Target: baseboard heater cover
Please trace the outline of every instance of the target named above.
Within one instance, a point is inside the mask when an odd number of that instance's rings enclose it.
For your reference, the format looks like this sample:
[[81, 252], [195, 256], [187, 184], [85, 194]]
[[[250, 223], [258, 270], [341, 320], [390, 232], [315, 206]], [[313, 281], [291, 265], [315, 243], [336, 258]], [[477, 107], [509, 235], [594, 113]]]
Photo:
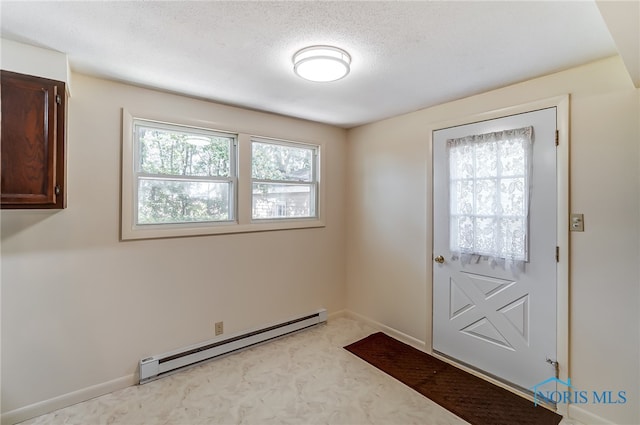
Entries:
[[261, 343], [289, 334], [323, 323], [327, 321], [327, 313], [325, 308], [313, 313], [230, 336], [216, 339], [140, 360], [139, 372], [140, 376], [139, 383], [143, 384], [160, 378], [183, 368]]

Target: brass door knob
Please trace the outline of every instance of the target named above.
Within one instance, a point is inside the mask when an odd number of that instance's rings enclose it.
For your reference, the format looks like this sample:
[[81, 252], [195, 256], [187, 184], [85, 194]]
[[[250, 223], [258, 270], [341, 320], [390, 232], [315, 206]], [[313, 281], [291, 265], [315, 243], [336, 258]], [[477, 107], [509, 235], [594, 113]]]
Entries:
[[440, 264], [444, 263], [445, 261], [444, 257], [441, 255], [440, 255], [436, 257], [435, 256], [434, 261]]

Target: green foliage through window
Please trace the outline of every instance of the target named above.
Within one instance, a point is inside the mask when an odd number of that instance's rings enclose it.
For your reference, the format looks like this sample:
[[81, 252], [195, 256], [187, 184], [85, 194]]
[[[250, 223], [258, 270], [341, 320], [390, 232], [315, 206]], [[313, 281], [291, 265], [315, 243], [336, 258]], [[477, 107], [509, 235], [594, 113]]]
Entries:
[[312, 171], [313, 149], [306, 147], [303, 148], [269, 143], [253, 142], [252, 147], [252, 178], [261, 180], [290, 181], [309, 182], [313, 180]]
[[151, 224], [184, 223], [216, 221], [228, 221], [233, 219], [234, 180], [235, 136], [216, 133], [204, 130], [191, 129], [140, 120], [135, 122], [134, 129], [135, 145], [137, 149], [136, 172], [138, 178], [137, 191], [137, 212], [136, 223], [140, 225]]
[[190, 176], [211, 176], [230, 177], [230, 155], [232, 139], [228, 137], [194, 135], [173, 131], [137, 126], [137, 134], [139, 150], [139, 161], [140, 171], [151, 174]]

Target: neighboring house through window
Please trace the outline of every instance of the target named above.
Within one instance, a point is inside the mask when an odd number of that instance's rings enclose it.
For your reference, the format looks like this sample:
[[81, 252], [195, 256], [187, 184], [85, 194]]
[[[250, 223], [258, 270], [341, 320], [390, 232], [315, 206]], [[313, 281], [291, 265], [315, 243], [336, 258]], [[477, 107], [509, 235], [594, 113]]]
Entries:
[[317, 146], [286, 142], [258, 139], [253, 138], [252, 143], [252, 216], [254, 220], [266, 219], [299, 218], [312, 218], [317, 217], [316, 207], [317, 199]]

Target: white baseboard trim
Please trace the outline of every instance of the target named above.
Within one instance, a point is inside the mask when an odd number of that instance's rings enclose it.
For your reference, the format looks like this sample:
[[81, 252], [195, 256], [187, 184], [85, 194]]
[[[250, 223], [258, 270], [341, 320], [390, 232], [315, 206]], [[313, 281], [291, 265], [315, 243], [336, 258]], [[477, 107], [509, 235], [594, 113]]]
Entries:
[[119, 378], [65, 394], [6, 412], [1, 414], [1, 425], [11, 425], [63, 408], [122, 389], [135, 385], [137, 382], [135, 374]]
[[[132, 374], [106, 382], [65, 394], [16, 409], [2, 413], [0, 421], [1, 425], [11, 425], [76, 404], [97, 397], [138, 384], [138, 378], [136, 374]], [[347, 316], [348, 312], [344, 309], [332, 313], [328, 315], [328, 320], [331, 320]]]
[[344, 310], [344, 315], [363, 322], [380, 331], [382, 331], [395, 338], [417, 349], [427, 353], [431, 350], [426, 346], [426, 342], [413, 337], [381, 323], [367, 317], [354, 312], [350, 310]]
[[601, 417], [586, 410], [582, 407], [572, 404], [568, 406], [569, 416], [568, 421], [574, 420], [578, 421], [582, 424], [587, 425], [616, 425], [615, 423]]

